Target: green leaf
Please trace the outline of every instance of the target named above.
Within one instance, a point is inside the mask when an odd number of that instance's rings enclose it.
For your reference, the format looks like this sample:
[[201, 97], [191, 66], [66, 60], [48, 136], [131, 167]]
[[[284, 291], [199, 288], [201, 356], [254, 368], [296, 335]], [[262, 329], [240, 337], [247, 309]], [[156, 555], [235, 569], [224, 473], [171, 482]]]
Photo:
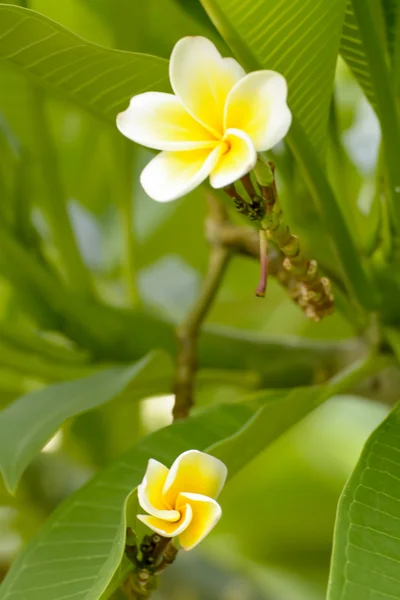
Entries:
[[354, 12], [352, 4], [352, 0], [347, 0], [345, 19], [340, 42], [340, 53], [347, 64], [350, 70], [361, 87], [372, 106], [376, 109], [376, 100], [370, 75], [369, 67], [363, 43], [361, 39], [359, 28]]
[[316, 386], [304, 388], [296, 388], [290, 391], [284, 390], [266, 395], [265, 392], [259, 394], [259, 401], [266, 404], [257, 411], [244, 427], [229, 439], [216, 444], [210, 451], [214, 455], [229, 465], [230, 470], [235, 472], [244, 466], [257, 454], [289, 428], [303, 418], [313, 409], [330, 396], [329, 388]]
[[120, 109], [125, 107], [132, 96], [150, 89], [161, 91], [169, 91], [168, 76], [168, 61], [149, 55], [111, 50], [88, 42], [72, 33], [64, 27], [36, 12], [16, 6], [0, 5], [0, 57], [13, 65], [42, 85], [59, 93], [98, 116], [108, 119], [113, 119]]
[[363, 267], [354, 242], [325, 173], [325, 165], [321, 158], [327, 137], [328, 116], [340, 36], [345, 8], [345, 0], [334, 1], [328, 0], [313, 1], [295, 0], [202, 0], [203, 5], [216, 26], [239, 60], [248, 69], [276, 69], [286, 76], [289, 87], [289, 102], [295, 117], [287, 140], [294, 154], [336, 250], [348, 287], [361, 305], [372, 309], [378, 302], [377, 295]]
[[386, 40], [382, 40], [379, 20], [372, 8], [372, 2], [363, 0], [352, 0], [352, 3], [360, 34], [364, 47], [376, 99], [377, 112], [380, 123], [389, 186], [388, 201], [392, 219], [398, 231], [400, 230], [400, 171], [398, 167], [398, 157], [400, 153], [400, 122], [395, 91], [393, 83], [393, 76], [389, 67], [386, 44]]
[[392, 59], [394, 57], [396, 44], [398, 21], [400, 12], [398, 0], [382, 0], [383, 17], [385, 22], [388, 48], [389, 54]]
[[399, 532], [400, 510], [400, 454], [399, 450], [400, 428], [400, 407], [397, 406], [371, 436], [351, 477], [345, 488], [339, 503], [328, 594], [328, 600], [364, 600], [368, 598], [376, 600], [398, 599], [400, 595], [400, 539]]
[[203, 5], [227, 42], [233, 48], [238, 45], [246, 44], [250, 68], [262, 68], [278, 70], [287, 78], [289, 89], [289, 103], [295, 115], [315, 149], [319, 150], [325, 146], [330, 101], [346, 0], [320, 0], [316, 2], [312, 0], [202, 0]]
[[[385, 7], [385, 15], [392, 27], [389, 30], [389, 23], [388, 25], [389, 47], [392, 57], [392, 62], [394, 73], [394, 81], [396, 93], [398, 96], [400, 92], [400, 7], [397, 0], [386, 0], [385, 5], [390, 4], [390, 12], [388, 6]], [[392, 14], [394, 10], [396, 14]]]
[[130, 400], [142, 398], [151, 393], [159, 393], [167, 391], [172, 373], [172, 363], [165, 353], [153, 353], [131, 366], [106, 369], [83, 378], [50, 386], [38, 391], [32, 392], [20, 397], [0, 413], [0, 469], [3, 474], [8, 490], [14, 491], [23, 472], [30, 462], [62, 424], [65, 420], [106, 403], [124, 392], [132, 385], [132, 391], [129, 390]]
[[[345, 19], [340, 44], [340, 53], [371, 104], [376, 111], [377, 103], [372, 81], [366, 50], [364, 45], [358, 23], [353, 9], [352, 0], [347, 0]], [[388, 50], [389, 56], [393, 59], [395, 54], [396, 38], [396, 32], [399, 9], [399, 5], [397, 0], [382, 0], [382, 7], [377, 1], [372, 5], [375, 9], [375, 16], [379, 22], [381, 31], [381, 35]]]
[[[126, 526], [126, 503], [131, 493], [141, 481], [149, 458], [154, 458], [169, 466], [180, 453], [191, 448], [208, 451], [224, 458], [227, 464], [230, 478], [245, 461], [236, 459], [243, 451], [243, 441], [247, 444], [245, 462], [250, 459], [294, 423], [293, 410], [299, 419], [314, 407], [327, 393], [327, 388], [311, 387], [306, 390], [293, 392], [277, 391], [268, 391], [242, 403], [227, 405], [217, 405], [184, 421], [179, 421], [145, 438], [61, 505], [15, 561], [0, 589], [0, 600], [24, 600], [28, 595], [31, 600], [66, 600], [73, 597], [79, 600], [97, 600], [107, 586], [120, 563], [124, 548], [124, 534]], [[249, 435], [256, 422], [261, 426], [261, 417], [264, 423], [269, 422], [261, 438]], [[285, 410], [280, 407], [283, 401]], [[304, 406], [299, 409], [300, 401]]]

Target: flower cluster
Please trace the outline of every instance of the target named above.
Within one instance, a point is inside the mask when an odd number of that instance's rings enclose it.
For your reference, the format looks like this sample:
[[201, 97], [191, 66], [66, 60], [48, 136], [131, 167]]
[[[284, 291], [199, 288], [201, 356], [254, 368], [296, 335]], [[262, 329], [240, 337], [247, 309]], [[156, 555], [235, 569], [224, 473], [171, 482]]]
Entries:
[[196, 450], [190, 450], [180, 455], [175, 461], [170, 469], [154, 459], [150, 458], [144, 479], [138, 488], [138, 497], [140, 505], [149, 515], [138, 515], [138, 519], [161, 536], [169, 538], [179, 536], [180, 545], [186, 550], [192, 549], [208, 534], [221, 517], [222, 511], [216, 500], [225, 482], [227, 474], [227, 468], [221, 461], [210, 455]]
[[174, 94], [147, 92], [133, 97], [127, 110], [117, 116], [117, 126], [124, 135], [135, 142], [161, 152], [146, 166], [141, 175], [142, 186], [150, 197], [161, 202], [168, 202], [189, 193], [209, 176], [212, 188], [222, 188], [238, 180], [254, 168], [258, 152], [269, 150], [285, 136], [291, 124], [291, 113], [286, 103], [287, 87], [285, 78], [277, 72], [266, 70], [253, 72], [247, 75], [235, 59], [222, 57], [212, 42], [202, 37], [185, 37], [174, 46], [170, 62], [170, 81]]

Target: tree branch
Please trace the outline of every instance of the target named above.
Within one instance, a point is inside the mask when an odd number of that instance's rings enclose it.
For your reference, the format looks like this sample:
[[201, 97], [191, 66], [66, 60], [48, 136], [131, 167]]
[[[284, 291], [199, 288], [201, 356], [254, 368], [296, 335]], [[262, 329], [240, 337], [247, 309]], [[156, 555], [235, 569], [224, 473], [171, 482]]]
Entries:
[[184, 322], [178, 327], [177, 332], [179, 347], [175, 385], [175, 403], [173, 411], [174, 420], [187, 417], [193, 402], [193, 391], [195, 374], [197, 369], [197, 340], [201, 326], [210, 309], [218, 291], [231, 256], [231, 250], [223, 245], [217, 244], [211, 247], [208, 270], [200, 295], [191, 311]]

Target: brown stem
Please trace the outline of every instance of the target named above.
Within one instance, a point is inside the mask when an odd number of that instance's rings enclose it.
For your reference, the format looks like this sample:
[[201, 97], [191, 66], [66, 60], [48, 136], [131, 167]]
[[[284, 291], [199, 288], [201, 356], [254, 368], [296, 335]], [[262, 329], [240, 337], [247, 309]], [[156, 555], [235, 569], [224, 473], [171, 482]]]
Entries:
[[211, 246], [208, 270], [200, 295], [191, 311], [182, 325], [178, 327], [177, 332], [179, 347], [175, 385], [175, 404], [173, 410], [173, 416], [174, 420], [186, 418], [193, 403], [193, 396], [194, 380], [197, 367], [197, 339], [201, 325], [208, 313], [216, 296], [231, 256], [231, 252], [229, 248], [219, 245]]
[[265, 230], [260, 229], [259, 233], [260, 245], [260, 280], [257, 288], [255, 292], [256, 296], [260, 297], [264, 297], [266, 292], [268, 273], [268, 265], [269, 261], [268, 254], [268, 239]]
[[[250, 227], [234, 225], [229, 221], [227, 212], [224, 206], [214, 197], [209, 196], [210, 212], [206, 230], [208, 242], [212, 245], [221, 245], [227, 248], [231, 249], [232, 253], [241, 254], [255, 259], [260, 260], [260, 247], [259, 234], [254, 228]], [[285, 254], [274, 245], [268, 248], [268, 270], [269, 274], [274, 276], [283, 287], [286, 288], [289, 294], [296, 303], [305, 311], [307, 310], [300, 304], [301, 296], [299, 293], [299, 282], [295, 275], [285, 267]], [[269, 200], [271, 208], [274, 203], [274, 194], [271, 194]]]
[[248, 174], [241, 178], [241, 181], [247, 193], [250, 198], [251, 199], [258, 195], [253, 184], [251, 180], [250, 174]]

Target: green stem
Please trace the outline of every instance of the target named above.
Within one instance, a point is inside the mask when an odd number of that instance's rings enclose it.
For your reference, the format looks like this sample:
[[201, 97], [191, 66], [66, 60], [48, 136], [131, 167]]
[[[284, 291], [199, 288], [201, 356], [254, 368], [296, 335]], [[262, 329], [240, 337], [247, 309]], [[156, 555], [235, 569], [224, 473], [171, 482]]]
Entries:
[[[265, 213], [260, 225], [264, 228], [267, 236], [277, 245], [285, 257], [283, 265], [295, 281], [292, 289], [288, 288], [293, 300], [298, 303], [307, 316], [316, 321], [327, 315], [331, 314], [333, 310], [333, 298], [330, 281], [325, 277], [319, 277], [317, 261], [307, 259], [302, 252], [297, 236], [293, 235], [285, 221], [277, 193], [275, 181], [266, 187], [258, 180], [261, 192], [265, 205]], [[270, 171], [273, 173], [274, 167]]]
[[380, 145], [375, 180], [375, 192], [377, 200], [379, 203], [381, 214], [381, 221], [380, 232], [378, 229], [381, 239], [381, 247], [384, 259], [388, 262], [391, 262], [393, 258], [394, 244], [394, 233], [392, 229], [391, 223], [389, 206], [385, 200], [386, 197], [390, 195], [388, 176], [388, 172], [381, 143]]
[[359, 27], [362, 40], [367, 57], [377, 103], [378, 115], [381, 127], [390, 191], [388, 200], [393, 221], [397, 231], [400, 231], [400, 171], [399, 167], [400, 145], [400, 123], [392, 75], [388, 65], [387, 54], [382, 46], [380, 33], [372, 12], [370, 0], [352, 0], [354, 11]]
[[42, 198], [41, 206], [52, 235], [52, 240], [59, 253], [59, 260], [69, 287], [83, 296], [92, 296], [92, 287], [89, 275], [78, 248], [69, 217], [66, 199], [60, 175], [56, 148], [53, 141], [47, 116], [43, 94], [39, 89], [33, 86], [31, 96], [32, 118], [36, 145], [40, 158], [40, 165], [42, 169], [43, 181], [46, 192]]
[[271, 185], [274, 179], [274, 175], [270, 165], [267, 159], [263, 153], [260, 153], [256, 164], [253, 170], [256, 176], [257, 181], [263, 186], [267, 186]]

